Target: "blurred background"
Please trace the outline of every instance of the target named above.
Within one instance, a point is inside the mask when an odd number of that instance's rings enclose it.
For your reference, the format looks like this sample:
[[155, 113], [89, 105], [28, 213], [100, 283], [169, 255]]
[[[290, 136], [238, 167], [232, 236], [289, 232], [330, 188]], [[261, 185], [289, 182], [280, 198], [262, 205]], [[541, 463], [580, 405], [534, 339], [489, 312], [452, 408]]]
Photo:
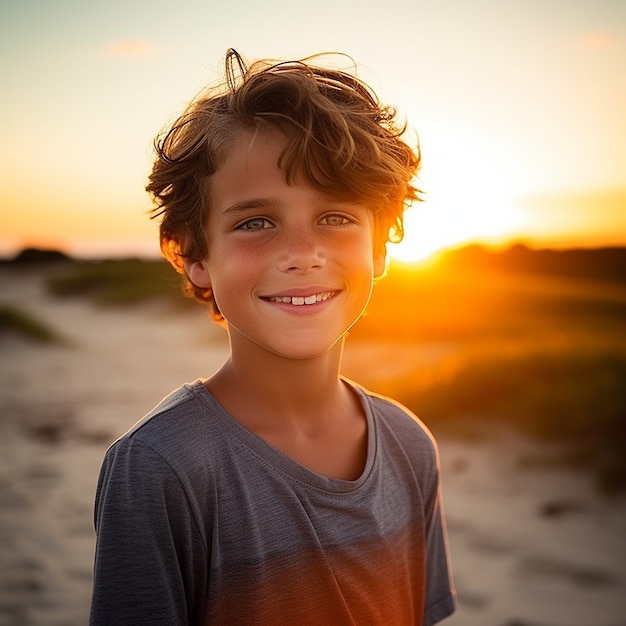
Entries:
[[[377, 284], [368, 313], [350, 333], [344, 363], [345, 374], [406, 404], [425, 421], [439, 439], [459, 611], [448, 623], [469, 626], [614, 626], [625, 623], [626, 607], [626, 459], [626, 3], [620, 1], [392, 0], [381, 5], [323, 0], [298, 7], [283, 0], [231, 3], [183, 0], [174, 4], [151, 1], [0, 0], [1, 99], [0, 274], [0, 624], [85, 624], [90, 591], [93, 538], [91, 508], [99, 464], [107, 446], [173, 387], [216, 370], [227, 353], [225, 338], [198, 306], [181, 298], [176, 275], [158, 258], [157, 225], [147, 218], [151, 203], [143, 190], [150, 167], [153, 137], [207, 84], [221, 81], [225, 50], [232, 46], [248, 58], [297, 59], [328, 50], [352, 56], [357, 74], [373, 87], [382, 101], [396, 105], [422, 147], [423, 167], [417, 182], [426, 200], [407, 211], [405, 241], [391, 246], [389, 274]], [[338, 60], [344, 69], [354, 70], [349, 59]]]
[[521, 239], [534, 245], [573, 246], [623, 245], [625, 232], [626, 104], [625, 66], [626, 8], [620, 0], [478, 1], [446, 0], [439, 2], [392, 0], [384, 5], [324, 0], [297, 9], [285, 1], [221, 3], [204, 0], [184, 0], [174, 7], [167, 3], [142, 1], [102, 3], [72, 0], [1, 1], [2, 96], [0, 118], [4, 149], [0, 160], [3, 175], [0, 247], [8, 254], [25, 245], [59, 246], [77, 255], [142, 253], [156, 254], [154, 228], [144, 217], [151, 204], [142, 190], [150, 165], [152, 139], [202, 88], [221, 79], [225, 49], [234, 47], [250, 60], [261, 58], [296, 59], [327, 50], [347, 53], [355, 60], [359, 76], [370, 83], [383, 101], [395, 104], [420, 138], [424, 159], [420, 182], [428, 200], [410, 215], [407, 242], [395, 254], [412, 261], [440, 248], [474, 240], [498, 244]]

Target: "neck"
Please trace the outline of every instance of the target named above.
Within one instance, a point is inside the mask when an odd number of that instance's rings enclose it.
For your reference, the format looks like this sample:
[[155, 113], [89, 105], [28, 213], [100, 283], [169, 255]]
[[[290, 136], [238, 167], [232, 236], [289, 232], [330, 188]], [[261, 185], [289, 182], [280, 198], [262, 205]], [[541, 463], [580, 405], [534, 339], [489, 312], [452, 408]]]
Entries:
[[319, 423], [321, 414], [331, 416], [338, 405], [345, 401], [349, 394], [339, 375], [343, 348], [343, 339], [325, 353], [308, 359], [289, 359], [276, 355], [256, 346], [241, 353], [236, 345], [231, 345], [231, 356], [221, 369], [207, 382], [207, 386], [228, 411], [235, 417], [244, 422], [247, 415], [253, 415], [266, 425], [278, 416], [283, 424], [286, 418], [291, 421]]

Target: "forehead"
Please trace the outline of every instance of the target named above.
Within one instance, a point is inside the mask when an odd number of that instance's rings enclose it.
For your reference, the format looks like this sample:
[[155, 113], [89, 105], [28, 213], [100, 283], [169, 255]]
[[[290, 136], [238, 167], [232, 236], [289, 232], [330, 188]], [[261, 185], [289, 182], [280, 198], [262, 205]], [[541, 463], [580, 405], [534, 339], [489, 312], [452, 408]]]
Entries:
[[271, 196], [279, 186], [287, 185], [285, 173], [279, 168], [279, 162], [287, 143], [287, 138], [277, 131], [243, 131], [239, 132], [223, 153], [221, 162], [217, 169], [208, 179], [207, 189], [211, 210], [219, 210], [230, 204], [256, 196]]
[[210, 213], [229, 204], [245, 200], [249, 197], [270, 197], [280, 189], [293, 188], [314, 190], [319, 197], [345, 204], [365, 206], [376, 215], [380, 211], [376, 202], [359, 188], [360, 177], [349, 167], [334, 167], [332, 157], [318, 142], [301, 142], [297, 132], [291, 135], [279, 128], [269, 124], [262, 124], [255, 127], [234, 129], [219, 155], [217, 169], [209, 178], [206, 188], [207, 208]]
[[238, 170], [239, 171], [252, 171], [259, 168], [274, 169], [279, 168], [279, 161], [288, 144], [288, 137], [278, 130], [262, 127], [255, 130], [240, 130], [236, 132], [229, 146], [225, 148], [222, 154], [221, 162], [213, 176]]
[[350, 209], [367, 212], [368, 219], [374, 219], [375, 211], [357, 198], [335, 193], [334, 190], [321, 188], [302, 175], [297, 174], [290, 181], [281, 165], [281, 159], [289, 140], [283, 133], [277, 130], [264, 129], [259, 132], [241, 132], [231, 144], [216, 172], [210, 176], [208, 185], [209, 205], [209, 221], [240, 215], [247, 211], [283, 207], [320, 210], [322, 208]]

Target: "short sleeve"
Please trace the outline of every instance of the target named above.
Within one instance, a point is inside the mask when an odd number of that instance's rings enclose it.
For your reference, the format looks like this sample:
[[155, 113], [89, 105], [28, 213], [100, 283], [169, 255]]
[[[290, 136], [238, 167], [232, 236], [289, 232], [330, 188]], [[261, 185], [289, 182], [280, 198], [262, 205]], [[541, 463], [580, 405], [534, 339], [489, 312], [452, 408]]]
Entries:
[[208, 560], [204, 542], [182, 483], [162, 457], [148, 446], [133, 438], [125, 438], [113, 445], [106, 454], [101, 470], [97, 489], [95, 506], [96, 550], [94, 564], [94, 580], [90, 625], [174, 625], [199, 622], [204, 611], [203, 600], [207, 584], [206, 564]]
[[433, 441], [433, 466], [434, 472], [429, 486], [430, 490], [426, 502], [426, 554], [427, 564], [426, 597], [424, 626], [430, 626], [439, 622], [453, 613], [456, 607], [454, 589], [443, 506], [443, 502], [440, 483], [440, 468], [437, 444]]

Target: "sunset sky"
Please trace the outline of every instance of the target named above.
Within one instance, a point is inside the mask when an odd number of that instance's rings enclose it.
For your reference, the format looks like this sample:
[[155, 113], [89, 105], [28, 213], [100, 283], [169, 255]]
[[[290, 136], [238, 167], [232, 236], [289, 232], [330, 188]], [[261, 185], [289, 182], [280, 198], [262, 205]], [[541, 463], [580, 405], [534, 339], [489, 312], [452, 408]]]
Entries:
[[225, 49], [233, 46], [248, 58], [301, 58], [320, 51], [343, 51], [357, 60], [359, 75], [372, 85], [383, 101], [396, 104], [420, 137], [424, 163], [419, 182], [427, 200], [409, 213], [404, 254], [416, 258], [442, 247], [476, 240], [496, 244], [517, 239], [538, 246], [626, 245], [626, 2], [619, 0], [391, 0], [383, 2], [327, 0], [305, 3], [282, 0], [178, 0], [174, 3], [157, 0], [0, 0], [1, 97], [0, 102], [0, 254], [10, 254], [26, 245], [62, 247], [78, 255], [157, 254], [157, 226], [145, 216], [151, 204], [143, 189], [149, 169], [153, 136], [206, 84], [220, 80]]

